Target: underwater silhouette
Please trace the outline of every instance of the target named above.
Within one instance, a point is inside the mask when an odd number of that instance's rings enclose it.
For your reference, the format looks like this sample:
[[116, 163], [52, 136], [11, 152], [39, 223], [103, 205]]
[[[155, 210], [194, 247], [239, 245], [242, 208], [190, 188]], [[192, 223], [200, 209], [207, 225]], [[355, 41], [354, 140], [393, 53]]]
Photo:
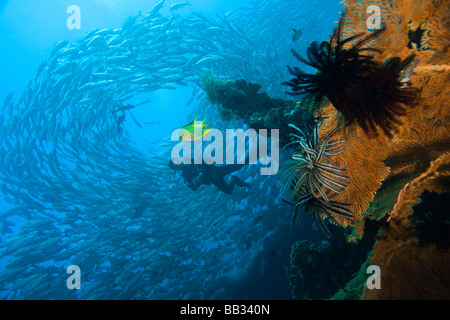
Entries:
[[180, 170], [182, 171], [181, 177], [183, 177], [186, 186], [195, 191], [202, 185], [207, 185], [214, 184], [218, 189], [227, 194], [232, 194], [235, 186], [236, 185], [240, 187], [250, 187], [250, 185], [236, 176], [232, 176], [229, 184], [225, 180], [226, 176], [241, 169], [244, 165], [240, 164], [228, 165], [209, 165], [204, 163], [200, 164], [195, 164], [191, 161], [192, 164], [186, 164], [182, 163], [178, 165], [174, 164], [171, 159], [169, 162], [169, 167], [177, 171]]

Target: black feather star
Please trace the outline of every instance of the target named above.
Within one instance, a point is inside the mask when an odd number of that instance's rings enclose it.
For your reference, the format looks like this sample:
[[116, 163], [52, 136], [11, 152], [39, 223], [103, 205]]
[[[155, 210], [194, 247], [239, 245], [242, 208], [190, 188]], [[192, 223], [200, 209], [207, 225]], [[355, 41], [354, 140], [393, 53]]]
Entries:
[[[401, 124], [400, 117], [406, 115], [406, 106], [415, 104], [418, 96], [418, 90], [407, 86], [405, 82], [411, 73], [411, 66], [416, 64], [417, 60], [414, 54], [402, 61], [400, 58], [393, 58], [382, 64], [375, 61], [371, 53], [381, 51], [375, 48], [370, 48], [366, 46], [370, 41], [385, 31], [385, 27], [370, 34], [360, 33], [342, 40], [342, 31], [345, 20], [345, 14], [342, 14], [338, 25], [329, 41], [325, 41], [320, 44], [313, 42], [307, 50], [307, 59], [303, 58], [294, 50], [291, 50], [298, 60], [318, 70], [317, 74], [309, 74], [296, 67], [287, 66], [294, 78], [282, 84], [292, 87], [291, 91], [286, 93], [293, 95], [307, 95], [307, 99], [313, 98], [314, 107], [318, 108], [326, 96], [331, 103], [344, 117], [347, 125], [351, 125], [355, 120], [369, 137], [378, 137], [377, 126], [390, 138], [397, 125]], [[405, 76], [406, 71], [410, 73]]]

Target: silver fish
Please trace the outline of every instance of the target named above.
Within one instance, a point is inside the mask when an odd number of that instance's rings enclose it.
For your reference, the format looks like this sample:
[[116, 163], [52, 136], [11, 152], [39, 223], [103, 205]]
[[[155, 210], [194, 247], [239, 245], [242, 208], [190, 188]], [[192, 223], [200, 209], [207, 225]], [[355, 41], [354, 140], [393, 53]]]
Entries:
[[191, 3], [190, 5], [189, 0], [185, 0], [187, 1], [184, 3], [176, 3], [170, 6], [169, 9], [170, 11], [174, 11], [178, 9], [182, 8], [188, 5], [191, 6]]

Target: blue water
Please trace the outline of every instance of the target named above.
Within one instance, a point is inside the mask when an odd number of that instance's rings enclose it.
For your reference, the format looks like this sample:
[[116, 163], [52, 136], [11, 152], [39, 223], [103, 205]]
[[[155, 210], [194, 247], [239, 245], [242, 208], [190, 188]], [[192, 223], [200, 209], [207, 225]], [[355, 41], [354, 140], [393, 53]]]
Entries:
[[[209, 104], [199, 88], [201, 73], [210, 72], [220, 77], [233, 80], [240, 78], [259, 83], [270, 95], [285, 97], [282, 81], [289, 79], [286, 65], [297, 63], [290, 52], [291, 47], [303, 53], [311, 41], [321, 41], [328, 38], [343, 7], [337, 0], [318, 1], [280, 0], [269, 1], [189, 0], [190, 5], [170, 13], [169, 7], [177, 1], [166, 0], [162, 9], [152, 17], [146, 16], [157, 1], [140, 0], [102, 1], [75, 1], [81, 10], [81, 30], [69, 30], [66, 26], [67, 8], [73, 1], [50, 0], [40, 1], [15, 0], [0, 2], [0, 42], [1, 170], [2, 196], [0, 200], [0, 298], [5, 299], [291, 299], [285, 267], [289, 265], [290, 246], [297, 240], [323, 241], [307, 213], [301, 215], [302, 225], [289, 233], [292, 209], [281, 201], [281, 191], [277, 186], [279, 176], [260, 176], [260, 165], [246, 166], [236, 174], [251, 185], [252, 189], [236, 188], [232, 195], [223, 194], [213, 186], [203, 186], [194, 192], [181, 183], [174, 184], [173, 173], [167, 166], [173, 144], [169, 138], [172, 131], [200, 116], [222, 131], [245, 127], [242, 121], [225, 122], [220, 120], [216, 107]], [[78, 265], [81, 270], [81, 290], [69, 290], [66, 285], [68, 265]], [[124, 104], [142, 104], [125, 113], [126, 119], [118, 124], [117, 100]], [[304, 27], [303, 37], [292, 43], [292, 28]], [[123, 23], [140, 12], [141, 16], [128, 25]], [[144, 209], [138, 217], [132, 216], [140, 205]], [[13, 92], [12, 99], [3, 106], [3, 99]], [[285, 160], [289, 154], [283, 151], [279, 161]], [[68, 40], [64, 45], [54, 47], [60, 40]], [[91, 32], [104, 31], [96, 38]]]

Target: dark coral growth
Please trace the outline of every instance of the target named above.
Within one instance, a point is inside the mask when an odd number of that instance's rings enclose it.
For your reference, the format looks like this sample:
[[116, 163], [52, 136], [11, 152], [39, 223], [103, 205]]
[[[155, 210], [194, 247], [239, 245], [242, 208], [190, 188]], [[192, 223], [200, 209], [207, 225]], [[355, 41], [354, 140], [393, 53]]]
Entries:
[[263, 129], [280, 129], [280, 145], [286, 145], [289, 141], [289, 123], [297, 123], [305, 130], [314, 124], [314, 119], [311, 113], [304, 109], [299, 107], [295, 101], [291, 100], [271, 97], [265, 92], [259, 92], [261, 88], [260, 84], [251, 83], [241, 79], [233, 81], [229, 81], [218, 79], [210, 75], [205, 75], [202, 79], [202, 87], [206, 91], [209, 102], [218, 106], [220, 115], [223, 120], [242, 119], [247, 123], [249, 127], [256, 130]]
[[375, 52], [381, 53], [379, 49], [365, 46], [372, 40], [383, 32], [385, 28], [375, 31], [371, 34], [359, 33], [343, 40], [342, 35], [346, 15], [342, 14], [339, 24], [329, 41], [325, 41], [320, 44], [313, 42], [307, 50], [308, 59], [303, 58], [295, 50], [291, 51], [300, 61], [318, 70], [317, 74], [309, 74], [296, 67], [287, 66], [294, 78], [282, 84], [292, 87], [291, 95], [305, 95], [313, 100], [316, 109], [326, 96], [331, 103], [344, 117], [347, 125], [351, 125], [355, 120], [369, 137], [378, 137], [378, 126], [389, 138], [397, 125], [401, 124], [400, 117], [405, 115], [407, 106], [415, 105], [418, 95], [418, 90], [405, 85], [403, 72], [417, 61], [414, 54], [402, 61], [400, 58], [392, 58], [382, 65], [376, 61], [370, 53]]
[[415, 225], [417, 236], [421, 244], [424, 245], [435, 244], [440, 251], [445, 252], [449, 249], [450, 245], [450, 193], [444, 193], [440, 195], [426, 191], [421, 196], [421, 203], [413, 207], [414, 212], [409, 218]]
[[[375, 239], [375, 235], [379, 227], [378, 223], [371, 221], [365, 226], [367, 232], [362, 240], [357, 243], [347, 243], [344, 235], [337, 233], [332, 242], [324, 241], [318, 245], [305, 240], [296, 242], [292, 247], [290, 258], [290, 266], [287, 270], [289, 280], [293, 296], [293, 298], [298, 300], [309, 299], [317, 300], [322, 299], [329, 299], [348, 282], [359, 269], [366, 259], [368, 254], [373, 247]], [[359, 291], [357, 295], [363, 294]]]

